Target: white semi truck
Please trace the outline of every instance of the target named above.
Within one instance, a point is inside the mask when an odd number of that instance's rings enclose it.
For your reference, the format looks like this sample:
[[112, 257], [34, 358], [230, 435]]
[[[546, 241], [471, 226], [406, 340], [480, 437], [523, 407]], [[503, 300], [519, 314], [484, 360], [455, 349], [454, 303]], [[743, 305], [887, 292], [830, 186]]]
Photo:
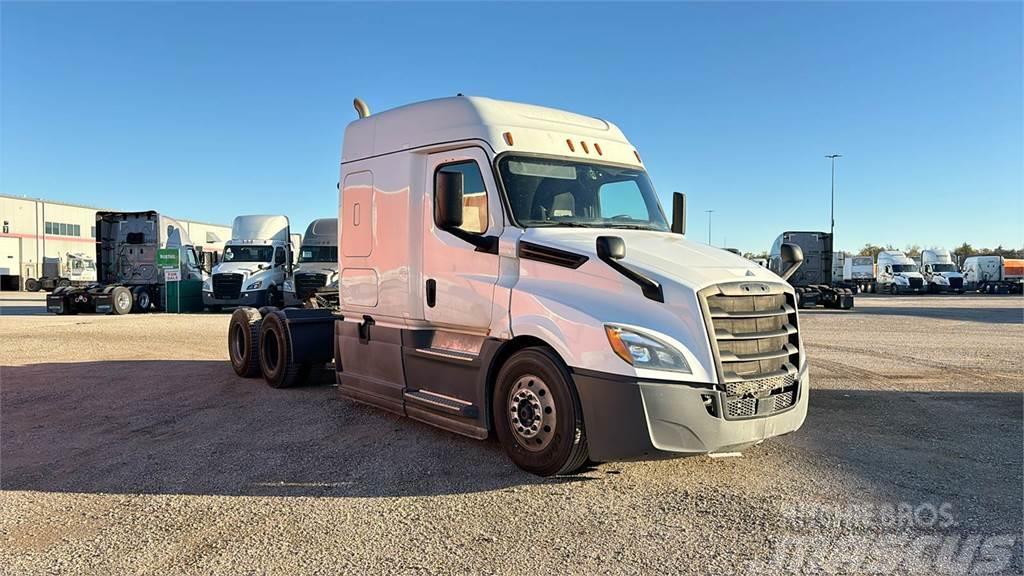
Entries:
[[950, 251], [943, 249], [930, 249], [921, 251], [921, 272], [929, 292], [951, 292], [962, 293], [964, 288], [964, 278], [953, 259]]
[[280, 307], [284, 305], [283, 284], [291, 274], [293, 261], [293, 243], [298, 241], [292, 238], [288, 217], [281, 215], [244, 215], [235, 217], [232, 227], [232, 238], [225, 245], [221, 260], [214, 268], [210, 277], [203, 285], [203, 304], [207, 308], [216, 312], [225, 307], [270, 305]]
[[781, 246], [780, 257], [788, 265], [782, 277], [735, 254], [685, 239], [684, 195], [675, 194], [671, 222], [666, 218], [639, 154], [616, 126], [606, 121], [559, 110], [482, 98], [457, 96], [413, 104], [370, 116], [366, 105], [356, 100], [359, 117], [346, 128], [340, 170], [340, 307], [336, 309], [237, 309], [231, 317], [228, 347], [233, 368], [242, 376], [260, 374], [275, 388], [300, 383], [311, 371], [333, 362], [340, 395], [477, 439], [494, 434], [517, 466], [541, 476], [572, 472], [587, 462], [674, 455], [732, 453], [799, 428], [806, 417], [809, 383], [794, 290], [784, 280], [803, 260], [798, 246]]
[[925, 291], [924, 279], [919, 270], [919, 265], [902, 252], [897, 250], [879, 252], [877, 256], [876, 271], [877, 276], [876, 281], [878, 292], [889, 292], [893, 294], [904, 293], [920, 293]]
[[302, 238], [299, 250], [298, 262], [291, 277], [284, 281], [284, 297], [286, 306], [300, 306], [313, 300], [318, 293], [323, 293], [327, 288], [336, 291], [338, 280], [338, 218], [316, 219], [309, 224]]
[[61, 256], [55, 257], [44, 257], [43, 266], [43, 276], [39, 278], [28, 278], [25, 283], [25, 290], [32, 292], [36, 292], [40, 290], [51, 291], [58, 287], [81, 286], [86, 286], [97, 282], [97, 272], [95, 255], [78, 252], [74, 253], [68, 252]]
[[991, 294], [1004, 293], [1019, 293], [1024, 292], [1024, 260], [1018, 259], [1008, 259], [998, 255], [981, 255], [965, 258], [963, 265], [963, 272], [965, 289]]

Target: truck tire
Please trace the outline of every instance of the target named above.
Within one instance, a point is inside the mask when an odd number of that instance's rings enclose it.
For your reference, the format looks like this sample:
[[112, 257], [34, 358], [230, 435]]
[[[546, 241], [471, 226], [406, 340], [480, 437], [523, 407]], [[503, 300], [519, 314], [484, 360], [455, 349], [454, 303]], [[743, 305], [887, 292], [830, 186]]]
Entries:
[[145, 287], [139, 286], [133, 289], [133, 305], [132, 312], [141, 313], [148, 311], [152, 304], [152, 300], [148, 291]]
[[260, 328], [259, 345], [259, 355], [262, 374], [267, 384], [274, 388], [285, 388], [297, 386], [305, 382], [312, 368], [311, 364], [301, 364], [294, 362], [291, 347], [291, 341], [283, 313], [276, 311], [264, 317]]
[[37, 279], [33, 278], [28, 278], [25, 282], [25, 289], [30, 292], [38, 292], [41, 288], [41, 284]]
[[112, 305], [112, 313], [116, 315], [121, 315], [128, 314], [132, 311], [134, 304], [134, 298], [130, 289], [123, 286], [117, 286], [111, 291]]
[[530, 347], [517, 352], [506, 361], [499, 371], [492, 400], [492, 414], [498, 439], [513, 462], [523, 470], [542, 476], [573, 473], [584, 465], [589, 456], [581, 406], [570, 374], [558, 356], [546, 347]]
[[248, 378], [258, 376], [260, 372], [259, 349], [259, 338], [262, 319], [257, 311], [250, 307], [240, 307], [233, 311], [229, 324], [229, 336], [228, 340], [229, 356], [234, 371], [240, 376]]

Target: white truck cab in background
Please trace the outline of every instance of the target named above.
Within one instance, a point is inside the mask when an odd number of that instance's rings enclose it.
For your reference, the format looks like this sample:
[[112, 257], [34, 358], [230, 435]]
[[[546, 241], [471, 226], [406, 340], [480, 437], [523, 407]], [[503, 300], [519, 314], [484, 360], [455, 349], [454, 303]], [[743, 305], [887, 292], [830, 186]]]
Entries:
[[845, 258], [842, 274], [842, 281], [844, 285], [854, 288], [859, 292], [875, 292], [875, 264], [872, 256], [849, 256]]
[[941, 249], [931, 249], [921, 251], [921, 271], [929, 292], [963, 292], [964, 286], [964, 278], [953, 259], [949, 250]]
[[211, 276], [203, 285], [203, 305], [212, 310], [237, 306], [283, 306], [283, 284], [290, 274], [293, 260], [293, 248], [288, 217], [281, 215], [245, 215], [234, 218], [232, 229], [232, 239], [225, 244], [221, 260], [213, 269]]
[[[809, 383], [793, 288], [777, 275], [743, 257], [684, 238], [685, 197], [676, 193], [669, 223], [637, 151], [616, 126], [604, 120], [555, 109], [460, 95], [408, 105], [374, 115], [357, 99], [358, 118], [345, 131], [340, 178], [340, 311], [286, 308], [261, 316], [249, 308], [236, 311], [228, 334], [232, 363], [240, 375], [262, 374], [271, 386], [293, 385], [311, 368], [334, 360], [340, 395], [481, 440], [493, 432], [517, 466], [542, 476], [570, 472], [591, 461], [734, 452], [801, 427], [806, 415]], [[799, 246], [783, 248], [787, 278], [801, 261]], [[252, 343], [259, 345], [259, 363], [251, 358]]]
[[893, 294], [904, 293], [919, 293], [925, 291], [924, 279], [919, 270], [919, 265], [900, 251], [881, 251], [877, 257], [876, 271], [877, 276], [876, 280], [878, 292], [889, 292]]
[[321, 289], [329, 287], [337, 288], [338, 278], [338, 218], [316, 219], [309, 224], [301, 240], [301, 246], [298, 251], [298, 262], [291, 277], [284, 281], [285, 304], [289, 306], [301, 305]]

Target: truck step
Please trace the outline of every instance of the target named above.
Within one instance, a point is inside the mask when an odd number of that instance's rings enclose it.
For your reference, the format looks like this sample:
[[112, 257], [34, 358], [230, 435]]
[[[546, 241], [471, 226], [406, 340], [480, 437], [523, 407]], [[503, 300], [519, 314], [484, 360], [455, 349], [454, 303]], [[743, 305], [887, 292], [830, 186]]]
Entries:
[[424, 390], [416, 390], [414, 391], [406, 391], [404, 394], [405, 399], [430, 408], [447, 413], [468, 418], [476, 418], [480, 412], [475, 405], [465, 401]]

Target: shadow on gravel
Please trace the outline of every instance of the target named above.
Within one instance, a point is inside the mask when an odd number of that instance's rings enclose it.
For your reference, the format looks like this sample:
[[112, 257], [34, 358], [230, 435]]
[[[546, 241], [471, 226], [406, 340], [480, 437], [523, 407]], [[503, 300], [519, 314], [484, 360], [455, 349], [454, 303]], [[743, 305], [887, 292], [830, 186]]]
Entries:
[[998, 324], [1024, 324], [1024, 299], [1019, 307], [990, 308], [928, 307], [905, 306], [881, 307], [856, 307], [851, 311], [820, 309], [801, 309], [800, 314], [819, 315], [831, 315], [835, 314], [846, 315], [872, 315], [917, 317], [935, 319]]
[[33, 365], [0, 368], [0, 430], [2, 461], [0, 480], [1, 489], [89, 493], [129, 493], [364, 497], [437, 495], [498, 490], [524, 485], [587, 481], [587, 476], [545, 480], [518, 470], [495, 443], [471, 440], [337, 397], [332, 385], [274, 390], [258, 379], [239, 379], [225, 361], [121, 361]]
[[960, 529], [985, 531], [991, 533], [1021, 533], [1024, 514], [1020, 488], [1024, 482], [1024, 403], [1021, 393], [901, 392], [870, 390], [812, 389], [807, 420], [801, 430], [780, 440], [825, 468], [867, 481], [875, 497], [892, 504], [905, 503], [912, 505], [951, 503]]

